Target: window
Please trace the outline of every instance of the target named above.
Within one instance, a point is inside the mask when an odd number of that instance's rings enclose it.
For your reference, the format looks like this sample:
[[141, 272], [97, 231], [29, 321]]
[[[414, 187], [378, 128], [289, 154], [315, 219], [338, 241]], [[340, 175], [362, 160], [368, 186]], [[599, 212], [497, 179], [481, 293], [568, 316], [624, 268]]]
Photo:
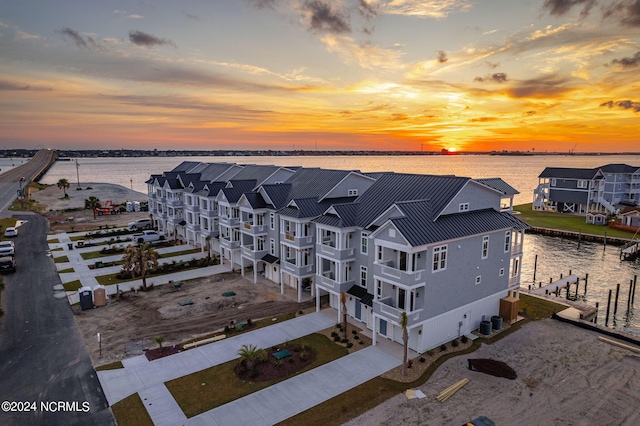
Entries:
[[363, 254], [367, 254], [368, 250], [368, 234], [364, 234], [363, 232], [361, 239], [361, 253]]
[[504, 276], [505, 270], [504, 268], [501, 268], [499, 272], [499, 276]]
[[265, 241], [264, 237], [258, 237], [257, 240], [257, 246], [256, 251], [264, 251], [265, 247]]
[[511, 239], [511, 231], [506, 231], [505, 234], [505, 240], [504, 251], [505, 253], [510, 251]]
[[389, 229], [389, 237], [391, 238], [395, 238], [395, 230], [393, 229]]
[[382, 282], [379, 280], [377, 280], [376, 283], [376, 293], [378, 298], [382, 297]]
[[433, 250], [433, 272], [446, 269], [447, 251], [448, 245], [436, 247]]
[[273, 230], [275, 229], [275, 215], [274, 213], [270, 213], [270, 229]]
[[275, 256], [276, 254], [276, 246], [274, 238], [270, 239], [270, 254]]
[[583, 189], [588, 187], [588, 181], [586, 180], [578, 180], [577, 184], [577, 188], [581, 188]]
[[382, 246], [377, 246], [377, 259], [379, 262], [382, 261], [383, 255], [383, 250]]
[[475, 280], [475, 284], [477, 285], [481, 283], [481, 276], [477, 276]]
[[489, 240], [489, 236], [485, 236], [483, 237], [482, 248], [482, 259], [486, 259], [488, 256]]
[[361, 280], [360, 284], [361, 286], [366, 288], [367, 284], [367, 267], [363, 266], [361, 266]]
[[550, 179], [550, 186], [556, 186], [556, 180], [557, 179], [554, 178]]
[[469, 211], [469, 203], [463, 203], [459, 204], [459, 212], [464, 212]]
[[257, 226], [261, 226], [264, 225], [264, 214], [258, 214], [256, 217], [257, 222], [256, 223]]
[[348, 192], [348, 196], [357, 196], [358, 194], [358, 189], [349, 189]]

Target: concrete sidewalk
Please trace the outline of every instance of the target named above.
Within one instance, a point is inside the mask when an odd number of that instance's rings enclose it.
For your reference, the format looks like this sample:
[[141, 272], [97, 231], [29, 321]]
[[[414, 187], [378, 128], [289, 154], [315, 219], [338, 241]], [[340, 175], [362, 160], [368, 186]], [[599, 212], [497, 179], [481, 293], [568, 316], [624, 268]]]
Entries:
[[270, 425], [286, 419], [338, 395], [400, 365], [401, 359], [377, 347], [366, 348], [262, 390], [213, 409], [188, 420], [163, 383], [237, 358], [237, 350], [244, 344], [254, 344], [260, 347], [268, 347], [328, 328], [335, 324], [335, 310], [329, 309], [317, 313], [310, 314], [150, 362], [143, 355], [123, 361], [124, 369], [97, 372], [104, 392], [110, 405], [115, 403], [134, 393], [138, 392], [154, 424], [162, 426], [184, 425], [214, 425], [245, 424]]

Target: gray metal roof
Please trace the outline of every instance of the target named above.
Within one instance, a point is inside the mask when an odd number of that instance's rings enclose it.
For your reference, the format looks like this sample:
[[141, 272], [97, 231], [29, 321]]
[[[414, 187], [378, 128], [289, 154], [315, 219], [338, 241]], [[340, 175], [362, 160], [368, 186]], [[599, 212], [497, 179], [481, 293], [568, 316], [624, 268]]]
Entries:
[[600, 167], [600, 170], [606, 173], [615, 173], [628, 174], [632, 174], [638, 171], [640, 167], [632, 166], [625, 164], [610, 164]]
[[184, 161], [181, 163], [173, 169], [172, 168], [171, 172], [180, 172], [182, 173], [191, 171], [191, 170], [199, 164], [201, 164], [200, 162], [188, 161]]
[[255, 187], [256, 183], [256, 179], [238, 180], [234, 179], [228, 182], [229, 186], [234, 188], [235, 189], [240, 190], [244, 192], [248, 192], [252, 191]]
[[262, 187], [270, 199], [273, 203], [273, 208], [278, 209], [282, 208], [286, 205], [289, 193], [291, 189], [291, 184], [284, 183], [286, 184], [275, 184], [263, 185]]
[[484, 178], [482, 179], [473, 179], [482, 184], [490, 187], [500, 192], [505, 195], [515, 195], [521, 193], [500, 178]]
[[328, 170], [316, 168], [299, 169], [285, 182], [292, 185], [291, 190], [288, 195], [287, 204], [291, 199], [316, 197], [320, 199], [323, 197], [350, 173], [350, 171], [336, 170]]
[[234, 180], [255, 180], [257, 185], [261, 184], [265, 180], [278, 170], [281, 167], [270, 165], [245, 165], [244, 168], [233, 177]]
[[253, 209], [263, 209], [267, 207], [267, 205], [263, 197], [259, 193], [251, 192], [246, 192], [243, 194]]
[[598, 177], [599, 168], [569, 168], [547, 167], [543, 171], [539, 176], [539, 178], [551, 178], [574, 179], [589, 180], [594, 179]]
[[374, 220], [396, 202], [429, 199], [433, 217], [429, 217], [429, 221], [443, 210], [450, 201], [470, 179], [465, 177], [404, 174], [389, 174], [381, 176], [366, 192], [357, 198], [358, 207], [357, 220], [357, 225], [366, 228]]
[[493, 209], [487, 209], [440, 216], [435, 222], [429, 220], [424, 216], [428, 214], [427, 202], [417, 202], [413, 203], [403, 203], [399, 208], [408, 216], [401, 218], [390, 219], [403, 236], [407, 239], [410, 245], [417, 246], [436, 243], [464, 237], [497, 231], [503, 229], [526, 229], [529, 225], [506, 212], [499, 212]]
[[373, 294], [367, 292], [367, 289], [358, 285], [354, 285], [346, 292], [351, 295], [359, 299], [362, 303], [371, 307], [374, 298]]

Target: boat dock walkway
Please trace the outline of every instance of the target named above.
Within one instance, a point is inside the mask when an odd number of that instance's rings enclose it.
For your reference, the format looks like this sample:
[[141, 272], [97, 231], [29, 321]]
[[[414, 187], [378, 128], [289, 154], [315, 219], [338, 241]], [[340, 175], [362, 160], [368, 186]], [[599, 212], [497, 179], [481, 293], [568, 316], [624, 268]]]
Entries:
[[568, 276], [560, 279], [556, 281], [541, 287], [531, 290], [531, 294], [543, 295], [556, 293], [559, 290], [565, 288], [570, 285], [576, 283], [580, 280], [580, 276], [573, 274]]

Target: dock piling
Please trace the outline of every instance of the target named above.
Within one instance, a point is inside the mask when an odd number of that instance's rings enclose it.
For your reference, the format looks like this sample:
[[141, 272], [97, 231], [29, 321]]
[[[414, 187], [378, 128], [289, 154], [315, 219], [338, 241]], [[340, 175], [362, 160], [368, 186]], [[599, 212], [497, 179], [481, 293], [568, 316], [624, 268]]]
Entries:
[[619, 282], [616, 286], [616, 290], [614, 308], [614, 320], [616, 319], [617, 313], [618, 303], [620, 286]]
[[596, 324], [597, 326], [597, 318], [599, 307], [599, 302], [596, 302], [596, 309], [593, 321], [595, 325]]
[[612, 290], [610, 289], [609, 291], [608, 298], [606, 314], [605, 323], [605, 327], [609, 326], [608, 325], [610, 311], [610, 307], [612, 294]]
[[633, 280], [630, 280], [628, 295], [627, 304], [627, 317], [629, 316], [631, 305], [632, 292], [633, 284]]
[[588, 279], [588, 275], [589, 277], [588, 272], [585, 276], [584, 293], [584, 295], [586, 295], [587, 289]]
[[534, 261], [534, 263], [533, 282], [535, 283], [537, 270], [537, 264], [538, 256], [536, 253]]

